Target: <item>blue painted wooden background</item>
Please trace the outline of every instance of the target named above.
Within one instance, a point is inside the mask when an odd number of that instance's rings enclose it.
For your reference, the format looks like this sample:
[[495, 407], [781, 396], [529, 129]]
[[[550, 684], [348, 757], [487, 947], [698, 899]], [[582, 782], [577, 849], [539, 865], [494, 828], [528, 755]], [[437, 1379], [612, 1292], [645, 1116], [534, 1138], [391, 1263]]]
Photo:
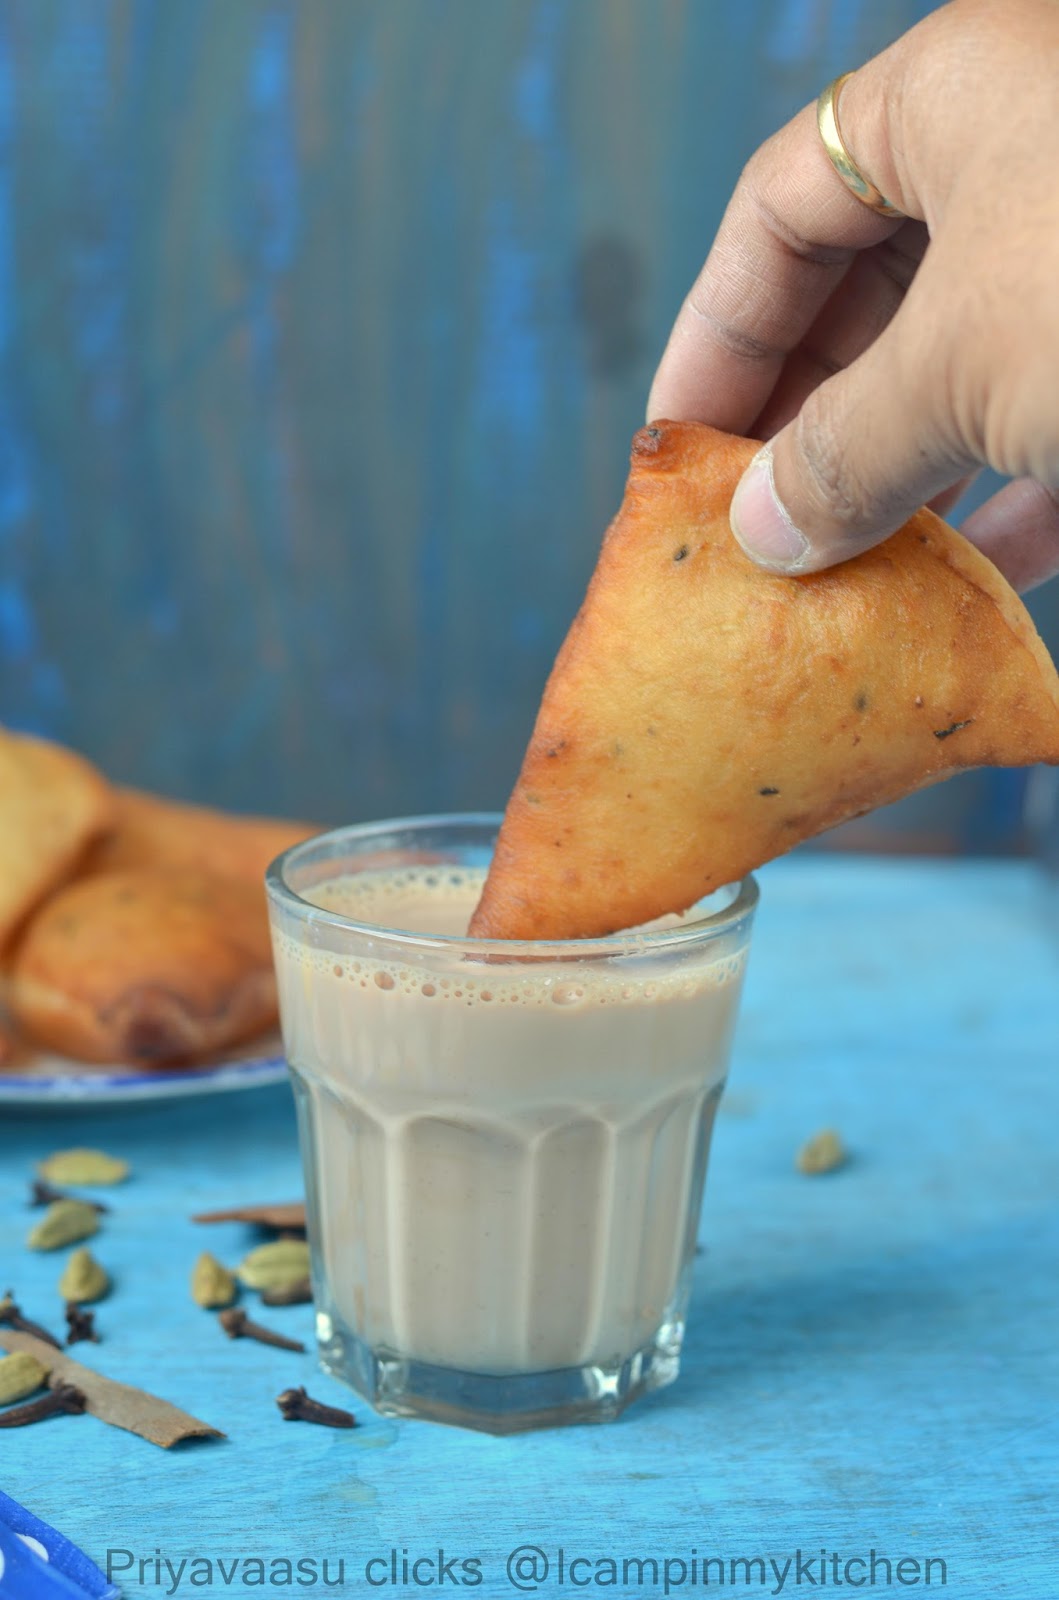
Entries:
[[[117, 777], [216, 802], [337, 820], [436, 807], [500, 805], [511, 785], [550, 660], [576, 606], [624, 478], [628, 437], [640, 421], [654, 362], [745, 156], [832, 75], [869, 55], [930, 8], [916, 0], [212, 0], [7, 0], [0, 8], [0, 718], [77, 743]], [[1017, 831], [1022, 779], [988, 774], [945, 787], [847, 833], [847, 842], [1009, 844]], [[1055, 643], [1059, 613], [1046, 591], [1042, 611]]]

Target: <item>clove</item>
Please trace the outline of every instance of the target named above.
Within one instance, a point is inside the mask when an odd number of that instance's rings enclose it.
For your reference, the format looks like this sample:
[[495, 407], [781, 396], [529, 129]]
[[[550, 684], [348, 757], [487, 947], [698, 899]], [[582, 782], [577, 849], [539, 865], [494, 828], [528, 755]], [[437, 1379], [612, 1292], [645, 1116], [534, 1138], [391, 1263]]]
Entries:
[[61, 1349], [61, 1344], [52, 1334], [38, 1324], [23, 1317], [19, 1307], [12, 1297], [12, 1293], [9, 1289], [0, 1301], [0, 1326], [8, 1326], [15, 1330], [28, 1334], [44, 1341], [56, 1349]]
[[75, 1302], [68, 1301], [65, 1308], [65, 1314], [68, 1330], [65, 1342], [67, 1346], [83, 1341], [100, 1342], [100, 1337], [94, 1326], [94, 1312], [83, 1308]]
[[260, 1296], [262, 1304], [272, 1306], [312, 1303], [312, 1293], [310, 1279], [306, 1277], [289, 1284], [276, 1286], [262, 1290]]
[[0, 1413], [0, 1428], [11, 1428], [25, 1426], [45, 1419], [51, 1416], [65, 1413], [80, 1414], [86, 1410], [86, 1395], [78, 1388], [62, 1379], [57, 1379], [47, 1394], [36, 1400], [12, 1407]]
[[220, 1311], [218, 1321], [230, 1338], [248, 1337], [264, 1344], [305, 1354], [306, 1347], [304, 1343], [289, 1338], [253, 1322], [242, 1308], [233, 1307]]
[[99, 1214], [110, 1212], [110, 1207], [96, 1200], [73, 1196], [56, 1188], [47, 1182], [39, 1179], [32, 1181], [30, 1207], [46, 1207], [58, 1201], [76, 1198], [89, 1205]]
[[356, 1426], [356, 1420], [352, 1413], [317, 1401], [308, 1396], [304, 1386], [283, 1391], [275, 1400], [285, 1420], [303, 1421], [338, 1428], [351, 1428]]

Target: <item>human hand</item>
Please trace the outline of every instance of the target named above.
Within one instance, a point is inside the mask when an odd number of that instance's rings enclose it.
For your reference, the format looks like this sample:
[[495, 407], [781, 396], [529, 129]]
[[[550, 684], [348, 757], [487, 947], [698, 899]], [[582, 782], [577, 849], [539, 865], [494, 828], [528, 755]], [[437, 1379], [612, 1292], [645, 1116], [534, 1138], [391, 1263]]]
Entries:
[[1059, 571], [1059, 214], [1053, 182], [1059, 166], [1059, 6], [1052, 0], [953, 0], [856, 72], [840, 93], [841, 134], [860, 168], [908, 220], [883, 217], [855, 197], [833, 169], [817, 130], [815, 107], [807, 107], [754, 154], [741, 175], [710, 254], [677, 319], [651, 389], [648, 419], [697, 420], [769, 441], [740, 482], [732, 507], [732, 529], [750, 555], [773, 570], [798, 574], [825, 568], [881, 541], [927, 500], [941, 509], [956, 498], [968, 473], [985, 464], [1015, 479], [970, 517], [962, 530], [1024, 591]]

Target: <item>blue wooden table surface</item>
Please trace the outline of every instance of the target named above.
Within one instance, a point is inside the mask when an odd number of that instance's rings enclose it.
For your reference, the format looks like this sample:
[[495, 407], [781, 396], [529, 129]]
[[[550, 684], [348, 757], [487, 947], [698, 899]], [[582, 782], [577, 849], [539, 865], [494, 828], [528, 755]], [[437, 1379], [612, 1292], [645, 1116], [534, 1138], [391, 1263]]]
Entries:
[[[285, 1088], [133, 1111], [6, 1116], [0, 1132], [0, 1278], [14, 1285], [29, 1314], [57, 1323], [57, 1258], [24, 1251], [25, 1183], [37, 1158], [75, 1142], [99, 1143], [134, 1166], [94, 1247], [117, 1281], [97, 1315], [106, 1342], [74, 1351], [84, 1362], [162, 1393], [226, 1430], [228, 1441], [163, 1451], [91, 1418], [61, 1418], [2, 1438], [2, 1487], [107, 1562], [129, 1595], [318, 1590], [358, 1595], [436, 1587], [438, 1551], [450, 1563], [442, 1589], [481, 1573], [480, 1594], [519, 1593], [504, 1569], [509, 1550], [532, 1544], [550, 1568], [532, 1573], [529, 1552], [513, 1574], [528, 1592], [658, 1595], [669, 1593], [799, 1593], [837, 1585], [888, 1592], [931, 1586], [959, 1596], [1048, 1597], [1059, 1593], [1054, 1501], [1059, 1445], [1056, 1326], [1059, 911], [1030, 864], [800, 859], [768, 868], [725, 1116], [718, 1120], [683, 1373], [676, 1386], [636, 1404], [619, 1423], [500, 1440], [426, 1423], [383, 1420], [355, 1401], [362, 1426], [350, 1434], [283, 1423], [272, 1398], [293, 1382], [339, 1404], [350, 1397], [305, 1357], [228, 1339], [187, 1297], [188, 1268], [204, 1244], [235, 1260], [256, 1237], [243, 1226], [195, 1227], [190, 1212], [300, 1193], [292, 1104]], [[843, 1172], [810, 1180], [792, 1168], [798, 1142], [825, 1123], [839, 1127], [855, 1154]], [[272, 1325], [310, 1337], [309, 1307], [269, 1312]], [[429, 1563], [402, 1583], [403, 1554]]]

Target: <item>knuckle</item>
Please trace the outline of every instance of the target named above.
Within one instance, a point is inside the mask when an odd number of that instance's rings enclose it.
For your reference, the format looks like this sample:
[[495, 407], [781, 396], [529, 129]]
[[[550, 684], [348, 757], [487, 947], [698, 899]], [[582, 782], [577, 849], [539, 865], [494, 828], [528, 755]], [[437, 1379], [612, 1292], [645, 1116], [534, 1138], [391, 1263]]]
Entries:
[[1052, 295], [1024, 284], [1022, 293], [997, 293], [997, 281], [1004, 282], [1004, 273], [982, 275], [962, 287], [958, 301], [947, 314], [948, 324], [959, 333], [946, 341], [939, 353], [937, 373], [945, 416], [951, 418], [955, 433], [970, 455], [1009, 477], [1030, 476], [1054, 484], [1059, 482], [1059, 417], [1052, 402], [1055, 388], [1054, 351], [1059, 340], [1059, 315], [1052, 304]]
[[1039, 324], [1017, 331], [990, 381], [984, 382], [981, 409], [981, 454], [994, 469], [1013, 477], [1030, 476], [1051, 487], [1059, 487], [1059, 420], [1052, 399], [1055, 387], [1054, 354], [1056, 339], [1043, 338]]
[[903, 297], [909, 290], [921, 265], [927, 244], [926, 232], [905, 228], [872, 249], [872, 262], [880, 274]]
[[849, 447], [850, 431], [847, 420], [837, 416], [833, 383], [825, 383], [816, 389], [804, 404], [793, 425], [793, 442], [808, 503], [809, 520], [821, 520], [832, 526], [838, 538], [854, 538], [880, 513], [876, 498], [865, 482], [855, 454]]
[[921, 449], [939, 458], [950, 459], [958, 469], [983, 461], [982, 418], [988, 391], [988, 371], [982, 355], [990, 340], [995, 309], [981, 294], [978, 282], [949, 264], [932, 247], [927, 256], [928, 267], [915, 279], [904, 302], [902, 335], [897, 350], [896, 387], [910, 399], [909, 424], [917, 428]]
[[690, 293], [686, 302], [689, 312], [706, 330], [712, 343], [737, 359], [751, 366], [781, 359], [785, 352], [782, 346], [770, 342], [751, 332], [734, 321], [719, 314], [712, 306], [709, 287], [700, 281]]
[[812, 238], [792, 225], [783, 215], [783, 195], [786, 188], [789, 197], [789, 174], [776, 166], [776, 153], [771, 148], [773, 141], [768, 141], [750, 160], [744, 169], [740, 183], [742, 197], [755, 222], [768, 234], [783, 253], [799, 261], [822, 267], [843, 267], [851, 260], [854, 252], [849, 246], [830, 244]]

